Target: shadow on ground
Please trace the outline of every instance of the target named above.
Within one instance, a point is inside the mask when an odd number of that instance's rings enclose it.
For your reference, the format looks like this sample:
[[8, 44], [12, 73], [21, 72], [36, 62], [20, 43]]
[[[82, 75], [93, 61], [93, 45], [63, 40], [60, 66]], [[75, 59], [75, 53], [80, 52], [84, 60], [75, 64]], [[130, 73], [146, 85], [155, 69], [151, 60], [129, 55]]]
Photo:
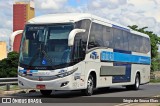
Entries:
[[[25, 93], [17, 93], [8, 95], [6, 96], [19, 97], [31, 97], [35, 98], [33, 97], [40, 98], [71, 98], [82, 97], [86, 97], [80, 92], [82, 91], [53, 91], [51, 95], [46, 97], [41, 95], [41, 94], [38, 90], [37, 92]], [[97, 89], [95, 90], [93, 96], [104, 94], [107, 94], [119, 92], [127, 92], [130, 90], [127, 90], [123, 87], [118, 87], [120, 88], [116, 87], [117, 88], [112, 87], [114, 88], [111, 88], [107, 89], [109, 88]], [[141, 88], [140, 90], [142, 90]]]

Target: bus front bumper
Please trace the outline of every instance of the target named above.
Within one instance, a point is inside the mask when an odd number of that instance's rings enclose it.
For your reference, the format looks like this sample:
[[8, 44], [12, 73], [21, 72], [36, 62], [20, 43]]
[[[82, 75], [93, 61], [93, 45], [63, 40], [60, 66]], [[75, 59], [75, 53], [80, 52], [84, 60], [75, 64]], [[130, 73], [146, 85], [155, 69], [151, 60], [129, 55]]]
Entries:
[[20, 88], [27, 89], [39, 89], [54, 90], [73, 90], [77, 88], [75, 85], [77, 84], [74, 82], [72, 82], [72, 76], [70, 75], [62, 78], [59, 78], [54, 80], [44, 81], [37, 81], [28, 79], [24, 77], [18, 76], [18, 84]]

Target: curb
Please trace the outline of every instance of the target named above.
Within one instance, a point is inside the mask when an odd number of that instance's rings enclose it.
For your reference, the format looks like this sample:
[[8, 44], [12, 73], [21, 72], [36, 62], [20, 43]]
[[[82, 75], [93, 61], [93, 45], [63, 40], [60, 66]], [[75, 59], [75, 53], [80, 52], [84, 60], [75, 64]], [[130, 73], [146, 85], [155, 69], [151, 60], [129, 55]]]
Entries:
[[160, 85], [160, 83], [149, 83], [146, 85]]
[[[0, 95], [6, 95], [11, 94], [20, 93], [25, 92], [23, 93], [28, 93], [32, 90], [34, 89], [19, 89], [21, 90], [17, 90], [5, 91], [0, 91]], [[36, 92], [38, 91], [36, 90], [35, 90]]]

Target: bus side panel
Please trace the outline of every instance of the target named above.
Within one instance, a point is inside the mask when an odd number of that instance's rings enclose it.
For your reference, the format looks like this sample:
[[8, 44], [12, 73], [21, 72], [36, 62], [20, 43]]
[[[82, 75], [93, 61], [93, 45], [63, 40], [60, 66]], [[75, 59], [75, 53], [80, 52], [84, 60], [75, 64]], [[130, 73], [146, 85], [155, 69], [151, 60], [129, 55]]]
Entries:
[[87, 64], [83, 61], [81, 62], [77, 63], [79, 64], [74, 65], [74, 68], [78, 68], [79, 69], [75, 72], [74, 72], [72, 76], [73, 76], [72, 79], [72, 83], [73, 89], [76, 89], [74, 90], [79, 89], [84, 89], [85, 87], [85, 79], [86, 81], [85, 76], [85, 64]]
[[[150, 80], [150, 64], [132, 64], [132, 69], [134, 73], [131, 74], [135, 76], [132, 76], [134, 77], [133, 82], [135, 79], [135, 77], [137, 71], [141, 72], [140, 73], [140, 84], [144, 84], [149, 82]], [[150, 57], [150, 52], [146, 54], [142, 53], [132, 52], [132, 55], [136, 55]], [[147, 60], [146, 59], [147, 63], [151, 63], [149, 62], [151, 61]]]
[[150, 65], [136, 64], [132, 64], [132, 71], [133, 69], [132, 75], [135, 75], [131, 77], [134, 77], [132, 78], [133, 80], [134, 83], [136, 73], [139, 72], [140, 72], [140, 83], [143, 84], [148, 83], [150, 79]]
[[114, 62], [114, 66], [125, 66], [125, 75], [113, 76], [112, 82], [114, 83], [125, 82], [130, 82], [131, 80], [131, 63], [126, 63], [118, 62]]

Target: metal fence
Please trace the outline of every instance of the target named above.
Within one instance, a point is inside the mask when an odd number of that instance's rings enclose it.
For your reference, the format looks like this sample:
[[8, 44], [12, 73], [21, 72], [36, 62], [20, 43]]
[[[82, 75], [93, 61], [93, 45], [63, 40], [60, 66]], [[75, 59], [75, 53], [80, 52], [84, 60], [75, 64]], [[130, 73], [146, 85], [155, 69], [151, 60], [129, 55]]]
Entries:
[[18, 78], [16, 77], [12, 78], [0, 78], [0, 86], [6, 85], [6, 90], [9, 91], [10, 89], [10, 85], [13, 85], [18, 84]]

